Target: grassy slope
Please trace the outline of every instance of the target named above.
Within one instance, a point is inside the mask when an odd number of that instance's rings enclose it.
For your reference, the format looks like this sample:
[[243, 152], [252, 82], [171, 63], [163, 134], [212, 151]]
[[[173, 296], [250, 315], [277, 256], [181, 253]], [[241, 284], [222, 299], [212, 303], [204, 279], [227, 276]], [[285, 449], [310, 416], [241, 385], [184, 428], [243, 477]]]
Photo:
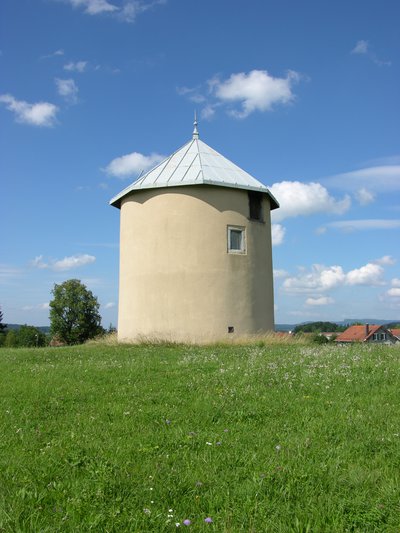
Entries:
[[[274, 346], [190, 347], [144, 346], [87, 346], [71, 348], [0, 350], [0, 428], [0, 532], [94, 531], [99, 532], [159, 532], [176, 530], [176, 523], [190, 518], [193, 531], [242, 532], [398, 532], [400, 528], [399, 486], [400, 456], [399, 347]], [[204, 522], [206, 516], [213, 519], [212, 525]]]

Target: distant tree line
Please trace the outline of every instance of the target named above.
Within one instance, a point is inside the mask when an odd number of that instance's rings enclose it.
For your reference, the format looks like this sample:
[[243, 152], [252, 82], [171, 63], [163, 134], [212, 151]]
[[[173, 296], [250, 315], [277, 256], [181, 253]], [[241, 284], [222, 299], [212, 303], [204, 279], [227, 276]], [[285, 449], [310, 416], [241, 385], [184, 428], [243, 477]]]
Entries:
[[332, 332], [339, 333], [346, 330], [348, 327], [348, 325], [342, 326], [332, 322], [316, 321], [318, 322], [312, 322], [298, 325], [294, 328], [293, 332], [294, 334], [299, 333], [311, 333]]

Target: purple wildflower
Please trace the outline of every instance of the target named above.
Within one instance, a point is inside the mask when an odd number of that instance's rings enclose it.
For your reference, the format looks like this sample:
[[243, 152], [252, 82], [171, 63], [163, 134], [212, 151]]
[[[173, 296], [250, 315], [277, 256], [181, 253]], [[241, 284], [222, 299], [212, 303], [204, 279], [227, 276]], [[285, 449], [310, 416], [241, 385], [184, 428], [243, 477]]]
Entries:
[[204, 520], [205, 523], [212, 523], [213, 521], [211, 517], [206, 517]]
[[186, 518], [183, 522], [184, 525], [186, 526], [190, 526], [191, 524], [191, 520], [187, 519]]

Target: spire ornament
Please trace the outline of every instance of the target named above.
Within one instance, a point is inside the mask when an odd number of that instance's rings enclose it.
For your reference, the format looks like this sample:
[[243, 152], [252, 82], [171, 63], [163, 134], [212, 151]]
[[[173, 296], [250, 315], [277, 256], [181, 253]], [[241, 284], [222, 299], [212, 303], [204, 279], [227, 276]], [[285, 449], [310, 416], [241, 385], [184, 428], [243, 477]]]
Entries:
[[194, 121], [193, 125], [194, 125], [193, 135], [192, 137], [194, 140], [199, 138], [199, 134], [197, 126], [198, 126], [197, 118], [197, 114], [195, 110], [194, 117]]

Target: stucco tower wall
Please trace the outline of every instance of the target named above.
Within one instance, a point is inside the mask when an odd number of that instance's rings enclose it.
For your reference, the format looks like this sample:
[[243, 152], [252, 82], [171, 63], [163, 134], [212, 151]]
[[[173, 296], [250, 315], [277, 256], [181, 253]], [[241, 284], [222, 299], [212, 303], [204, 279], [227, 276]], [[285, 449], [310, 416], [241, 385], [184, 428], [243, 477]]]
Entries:
[[[274, 324], [270, 208], [268, 195], [263, 195], [264, 222], [249, 220], [249, 202], [247, 190], [202, 185], [137, 191], [121, 200], [119, 317], [118, 332], [120, 340], [139, 340], [144, 338], [196, 342], [206, 342], [228, 337], [228, 327], [233, 326], [235, 335], [248, 335], [273, 330]], [[245, 227], [246, 236], [246, 254], [227, 253], [227, 226]]]

